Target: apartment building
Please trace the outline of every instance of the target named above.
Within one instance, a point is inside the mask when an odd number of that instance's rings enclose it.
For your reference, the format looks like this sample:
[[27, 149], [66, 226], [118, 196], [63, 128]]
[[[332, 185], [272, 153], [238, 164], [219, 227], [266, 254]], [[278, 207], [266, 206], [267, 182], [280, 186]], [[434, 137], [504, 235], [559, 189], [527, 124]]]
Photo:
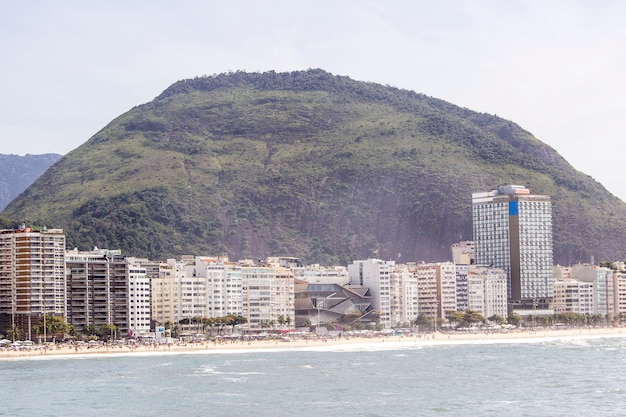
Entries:
[[145, 266], [148, 260], [139, 260], [132, 257], [126, 258], [129, 288], [129, 334], [142, 334], [150, 332], [151, 328], [151, 281]]
[[277, 327], [280, 316], [291, 324], [295, 323], [295, 299], [294, 276], [289, 268], [278, 267], [265, 263], [243, 262], [241, 266], [242, 283], [243, 315], [248, 321], [244, 327], [251, 331], [263, 331], [272, 326]]
[[626, 273], [623, 269], [619, 271], [615, 271], [613, 275], [614, 299], [614, 303], [613, 316], [619, 319], [626, 318]]
[[371, 258], [366, 260], [357, 260], [348, 266], [348, 273], [351, 285], [360, 285], [368, 287], [371, 292], [371, 301], [374, 308], [379, 312], [380, 322], [385, 328], [392, 328], [391, 311], [391, 299], [390, 278], [391, 268], [396, 265], [394, 261], [386, 261]]
[[468, 297], [469, 297], [468, 288], [468, 272], [470, 265], [468, 264], [461, 264], [455, 263], [456, 267], [456, 303], [457, 311], [465, 311], [470, 309]]
[[485, 318], [496, 316], [504, 318], [508, 316], [507, 303], [507, 277], [504, 270], [472, 265], [467, 272], [468, 304], [468, 309], [478, 312]]
[[591, 282], [587, 282], [571, 279], [559, 280], [554, 283], [554, 297], [552, 305], [555, 314], [567, 313], [594, 314], [594, 306], [596, 303], [594, 295], [594, 284]]
[[207, 287], [206, 292], [207, 296], [206, 317], [219, 317], [229, 315], [239, 316], [243, 314], [242, 281], [242, 276], [241, 265], [231, 262], [226, 258], [216, 257], [207, 257], [197, 256], [195, 259], [195, 270], [197, 275], [205, 279]]
[[593, 304], [591, 307], [591, 314], [599, 314], [605, 317], [608, 315], [613, 317], [614, 309], [614, 300], [613, 271], [609, 268], [586, 264], [578, 264], [571, 267], [571, 279], [592, 284], [593, 292]]
[[423, 314], [433, 320], [445, 318], [445, 311], [457, 311], [456, 278], [456, 265], [451, 262], [445, 262], [441, 263], [422, 264], [417, 266], [418, 297], [418, 306], [420, 314]]
[[185, 274], [185, 268], [183, 262], [178, 262], [174, 259], [169, 259], [163, 263], [159, 263], [158, 274], [151, 277], [151, 318], [157, 323], [162, 325], [168, 323], [175, 326], [179, 321], [183, 319], [181, 303], [182, 296], [181, 291], [181, 283], [182, 279]]
[[33, 340], [32, 327], [40, 322], [45, 315], [66, 316], [65, 261], [65, 235], [63, 229], [48, 229], [44, 227], [28, 227], [22, 225], [15, 229], [0, 230], [0, 331], [4, 332], [10, 328], [17, 327], [25, 338]]
[[66, 252], [67, 314], [67, 322], [79, 331], [83, 330], [85, 326], [90, 325], [97, 328], [104, 325], [115, 325], [122, 335], [126, 335], [131, 331], [130, 314], [130, 275], [129, 264], [119, 250], [109, 250], [96, 248], [92, 251], [80, 251], [76, 249]]
[[418, 304], [418, 285], [415, 265], [404, 265], [396, 265], [392, 267], [390, 275], [390, 318], [392, 325], [396, 326], [400, 324], [407, 325], [415, 321], [419, 313]]

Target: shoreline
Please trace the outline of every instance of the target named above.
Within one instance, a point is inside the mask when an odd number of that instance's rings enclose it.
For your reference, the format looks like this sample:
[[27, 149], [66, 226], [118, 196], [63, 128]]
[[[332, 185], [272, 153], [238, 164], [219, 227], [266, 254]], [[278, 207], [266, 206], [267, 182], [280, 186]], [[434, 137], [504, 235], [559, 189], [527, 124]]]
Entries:
[[105, 346], [76, 348], [62, 345], [46, 350], [37, 349], [20, 351], [5, 350], [0, 352], [0, 361], [26, 359], [42, 359], [92, 357], [136, 356], [186, 354], [206, 354], [243, 352], [309, 350], [314, 351], [352, 349], [388, 349], [461, 344], [495, 343], [538, 342], [559, 339], [613, 337], [626, 337], [626, 328], [615, 327], [611, 328], [577, 328], [553, 330], [544, 329], [491, 333], [480, 332], [467, 334], [455, 333], [430, 333], [401, 336], [353, 337], [319, 339], [298, 339], [287, 342], [279, 340], [268, 340], [225, 342], [218, 343], [212, 342], [165, 345], [113, 346]]

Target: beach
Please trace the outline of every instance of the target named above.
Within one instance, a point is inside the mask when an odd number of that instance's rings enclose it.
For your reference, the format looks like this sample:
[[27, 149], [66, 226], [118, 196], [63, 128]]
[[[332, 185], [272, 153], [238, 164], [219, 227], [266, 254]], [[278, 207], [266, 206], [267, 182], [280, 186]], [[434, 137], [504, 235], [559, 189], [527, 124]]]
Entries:
[[74, 346], [60, 344], [43, 348], [23, 350], [11, 350], [7, 349], [0, 351], [0, 360], [34, 357], [45, 357], [82, 355], [149, 354], [226, 352], [240, 350], [278, 349], [283, 350], [337, 348], [344, 346], [352, 349], [358, 347], [382, 348], [381, 343], [386, 347], [443, 344], [486, 343], [505, 343], [523, 339], [532, 339], [538, 341], [563, 338], [596, 337], [626, 337], [625, 327], [608, 327], [606, 328], [579, 328], [557, 329], [515, 330], [507, 332], [484, 332], [466, 333], [446, 332], [370, 337], [353, 337], [278, 339], [243, 341], [239, 340], [225, 341], [208, 341], [201, 343], [179, 343], [164, 345], [132, 345]]

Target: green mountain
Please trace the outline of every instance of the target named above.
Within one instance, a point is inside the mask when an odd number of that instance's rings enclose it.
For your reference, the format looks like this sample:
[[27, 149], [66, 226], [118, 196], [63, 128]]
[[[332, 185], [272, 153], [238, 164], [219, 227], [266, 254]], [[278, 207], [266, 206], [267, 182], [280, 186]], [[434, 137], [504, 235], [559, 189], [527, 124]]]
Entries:
[[401, 261], [450, 259], [450, 243], [471, 239], [471, 193], [506, 183], [527, 185], [533, 193], [553, 196], [555, 262], [567, 264], [579, 261], [626, 259], [626, 204], [606, 191], [602, 185], [571, 167], [557, 152], [514, 123], [491, 115], [478, 113], [418, 93], [332, 75], [320, 69], [287, 73], [231, 73], [178, 81], [153, 100], [118, 117], [81, 146], [62, 158], [2, 212], [6, 218], [67, 229], [69, 245], [87, 249], [93, 246], [119, 248], [132, 255], [161, 259], [181, 254], [227, 254], [234, 259], [272, 255], [300, 256], [305, 262], [346, 263], [355, 258], [376, 257]]
[[47, 154], [33, 155], [29, 154], [22, 156], [10, 154], [0, 154], [0, 210], [2, 210], [16, 197], [30, 185], [54, 163], [61, 155], [49, 153]]

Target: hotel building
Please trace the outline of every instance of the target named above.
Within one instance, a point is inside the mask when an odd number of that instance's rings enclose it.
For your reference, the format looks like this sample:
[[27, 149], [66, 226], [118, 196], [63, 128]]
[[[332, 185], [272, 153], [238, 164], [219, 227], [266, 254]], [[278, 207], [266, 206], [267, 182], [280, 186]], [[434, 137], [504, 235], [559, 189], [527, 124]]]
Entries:
[[553, 255], [552, 232], [552, 208], [549, 195], [532, 195], [528, 189], [517, 185], [505, 185], [491, 191], [472, 193], [473, 237], [476, 264], [503, 269], [507, 275], [507, 290], [509, 311], [515, 310], [522, 315], [534, 313], [525, 310], [545, 310], [545, 314], [550, 314], [549, 303], [553, 295]]

